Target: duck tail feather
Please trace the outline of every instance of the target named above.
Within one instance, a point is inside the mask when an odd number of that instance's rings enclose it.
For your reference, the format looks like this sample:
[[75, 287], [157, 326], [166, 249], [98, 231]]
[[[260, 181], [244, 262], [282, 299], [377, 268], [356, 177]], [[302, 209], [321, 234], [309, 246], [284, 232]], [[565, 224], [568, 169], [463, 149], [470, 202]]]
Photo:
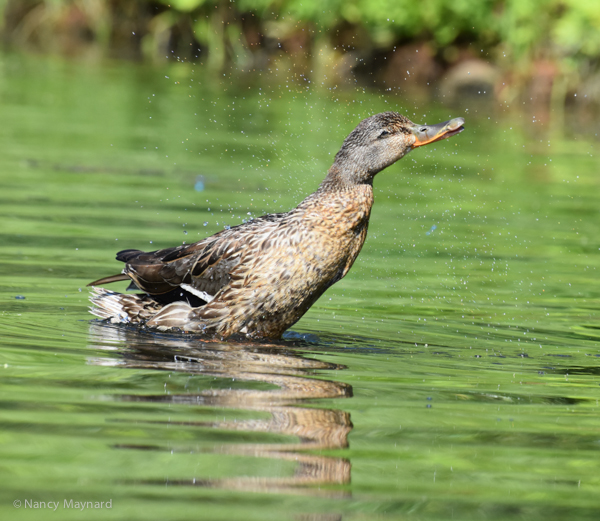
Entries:
[[149, 296], [145, 294], [122, 294], [98, 287], [94, 287], [90, 296], [91, 305], [90, 309], [91, 313], [99, 318], [108, 320], [112, 323], [143, 324], [150, 319], [160, 311], [161, 306]]
[[102, 278], [88, 284], [86, 285], [89, 286], [96, 286], [105, 284], [119, 281], [130, 280], [130, 277], [125, 274], [121, 273], [119, 274]]
[[160, 310], [159, 312], [146, 322], [146, 326], [151, 327], [155, 327], [161, 330], [178, 329], [185, 330], [189, 323], [190, 315], [193, 309], [187, 302], [178, 301], [167, 305]]

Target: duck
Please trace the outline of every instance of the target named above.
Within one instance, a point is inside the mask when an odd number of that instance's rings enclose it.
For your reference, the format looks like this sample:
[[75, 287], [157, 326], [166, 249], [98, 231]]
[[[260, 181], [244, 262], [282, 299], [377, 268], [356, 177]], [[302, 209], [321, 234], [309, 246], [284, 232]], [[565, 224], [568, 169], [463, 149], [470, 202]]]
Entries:
[[[96, 317], [114, 324], [125, 324], [162, 331], [196, 333], [216, 338], [245, 337], [249, 339], [278, 339], [305, 314], [326, 290], [346, 276], [359, 254], [365, 241], [373, 203], [373, 182], [375, 175], [394, 163], [416, 148], [454, 136], [464, 130], [464, 118], [456, 118], [434, 125], [418, 125], [397, 112], [390, 111], [373, 115], [361, 121], [346, 138], [318, 189], [290, 211], [265, 215], [221, 231], [198, 242], [149, 252], [132, 249], [117, 252], [116, 259], [126, 264], [121, 273], [91, 282], [90, 310]], [[130, 281], [129, 289], [138, 293], [118, 293], [99, 286], [118, 281]]]

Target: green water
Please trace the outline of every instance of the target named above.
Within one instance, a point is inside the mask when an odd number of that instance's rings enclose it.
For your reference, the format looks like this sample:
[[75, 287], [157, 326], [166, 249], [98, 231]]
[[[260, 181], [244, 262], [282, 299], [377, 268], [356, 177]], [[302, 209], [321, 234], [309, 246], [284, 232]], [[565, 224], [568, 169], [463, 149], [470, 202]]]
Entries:
[[[0, 61], [0, 371], [0, 514], [3, 519], [368, 519], [597, 519], [600, 515], [600, 351], [599, 336], [600, 202], [596, 135], [594, 129], [571, 134], [554, 123], [468, 100], [459, 109], [432, 105], [390, 93], [329, 89], [273, 69], [256, 76], [218, 75], [186, 64], [152, 70], [130, 65], [90, 65], [5, 55]], [[317, 187], [343, 139], [363, 117], [392, 108], [424, 124], [465, 116], [467, 130], [457, 137], [414, 152], [375, 178], [376, 199], [367, 242], [349, 276], [329, 290], [281, 342], [266, 345], [207, 342], [196, 338], [149, 334], [100, 324], [88, 313], [87, 282], [121, 270], [113, 254], [124, 248], [155, 249], [193, 241], [254, 216], [291, 208]], [[63, 505], [71, 501], [112, 501], [112, 507], [81, 512]], [[57, 511], [38, 511], [32, 502], [58, 502]]]

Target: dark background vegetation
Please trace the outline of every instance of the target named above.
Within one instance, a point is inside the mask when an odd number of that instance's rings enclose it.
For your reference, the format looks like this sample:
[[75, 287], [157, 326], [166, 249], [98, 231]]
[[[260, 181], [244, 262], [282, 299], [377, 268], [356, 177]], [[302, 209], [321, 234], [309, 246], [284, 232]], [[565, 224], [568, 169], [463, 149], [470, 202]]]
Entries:
[[319, 0], [5, 0], [0, 2], [3, 18], [2, 36], [7, 47], [45, 53], [61, 54], [86, 60], [110, 58], [154, 62], [170, 59], [200, 63], [214, 71], [234, 68], [242, 72], [270, 69], [296, 74], [317, 85], [334, 86], [356, 83], [384, 88], [422, 92], [449, 99], [464, 93], [482, 96], [506, 104], [521, 102], [547, 110], [577, 105], [585, 110], [600, 103], [600, 2], [594, 0]]

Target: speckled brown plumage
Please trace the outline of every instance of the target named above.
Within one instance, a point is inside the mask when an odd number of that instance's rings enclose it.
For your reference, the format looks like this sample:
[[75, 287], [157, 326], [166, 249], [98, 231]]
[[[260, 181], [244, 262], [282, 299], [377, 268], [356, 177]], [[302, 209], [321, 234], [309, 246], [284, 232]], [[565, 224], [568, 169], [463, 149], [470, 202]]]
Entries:
[[277, 338], [300, 318], [330, 286], [345, 276], [357, 257], [365, 240], [373, 201], [372, 181], [375, 174], [393, 163], [414, 148], [462, 132], [462, 117], [434, 126], [416, 125], [400, 114], [388, 111], [363, 120], [345, 140], [326, 177], [318, 189], [290, 212], [263, 216], [246, 223], [218, 233], [199, 242], [147, 253], [135, 250], [120, 251], [116, 258], [126, 264], [122, 274], [98, 280], [89, 285], [95, 285], [127, 279], [143, 294], [120, 294], [96, 287], [91, 297], [94, 315], [116, 322], [133, 323], [155, 328], [200, 332], [222, 337], [241, 334], [251, 338]]

